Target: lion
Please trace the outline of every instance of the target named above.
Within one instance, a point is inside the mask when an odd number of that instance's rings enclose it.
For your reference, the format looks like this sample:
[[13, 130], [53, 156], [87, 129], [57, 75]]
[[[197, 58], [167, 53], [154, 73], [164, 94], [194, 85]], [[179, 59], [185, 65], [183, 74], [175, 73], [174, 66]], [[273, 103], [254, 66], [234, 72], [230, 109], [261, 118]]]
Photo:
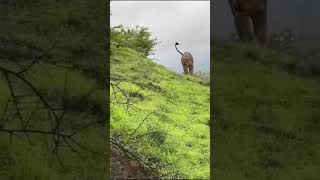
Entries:
[[192, 54], [189, 52], [185, 52], [183, 53], [178, 50], [177, 45], [179, 45], [179, 44], [177, 41], [175, 44], [176, 51], [177, 49], [178, 53], [180, 53], [182, 57], [181, 56], [181, 61], [184, 73], [187, 75], [191, 75], [192, 77], [193, 73], [194, 65], [193, 58]]
[[229, 0], [229, 6], [230, 4], [231, 11], [234, 17], [234, 22], [239, 39], [243, 41], [251, 41], [255, 39], [259, 44], [264, 45], [267, 40], [267, 0]]

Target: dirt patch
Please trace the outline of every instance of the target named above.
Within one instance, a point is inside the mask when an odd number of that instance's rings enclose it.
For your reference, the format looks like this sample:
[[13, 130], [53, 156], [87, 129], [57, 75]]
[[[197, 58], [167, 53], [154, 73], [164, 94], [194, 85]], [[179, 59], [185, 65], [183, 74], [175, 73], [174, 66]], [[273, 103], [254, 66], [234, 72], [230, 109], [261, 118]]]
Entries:
[[111, 179], [153, 179], [149, 172], [142, 166], [138, 163], [132, 160], [129, 156], [119, 150], [113, 149], [111, 151]]

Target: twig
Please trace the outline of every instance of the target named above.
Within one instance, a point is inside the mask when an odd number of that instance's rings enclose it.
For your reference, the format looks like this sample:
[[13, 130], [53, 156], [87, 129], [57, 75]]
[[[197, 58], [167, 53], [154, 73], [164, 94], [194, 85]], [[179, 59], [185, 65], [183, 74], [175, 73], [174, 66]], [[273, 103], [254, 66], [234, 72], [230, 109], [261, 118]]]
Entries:
[[147, 120], [150, 115], [156, 112], [157, 111], [153, 111], [151, 112], [143, 119], [139, 125], [135, 130], [129, 137], [129, 138], [126, 143], [128, 144], [133, 137], [134, 135], [145, 121], [146, 120]]

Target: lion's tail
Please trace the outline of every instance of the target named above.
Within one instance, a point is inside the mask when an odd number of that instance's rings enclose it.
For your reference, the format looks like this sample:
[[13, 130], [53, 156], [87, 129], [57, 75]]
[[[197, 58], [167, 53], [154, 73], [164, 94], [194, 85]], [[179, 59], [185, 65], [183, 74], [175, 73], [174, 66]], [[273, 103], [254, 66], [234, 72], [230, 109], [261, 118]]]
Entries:
[[178, 50], [177, 45], [179, 45], [179, 43], [177, 41], [175, 44], [175, 47], [179, 54], [180, 53], [182, 55], [184, 54]]

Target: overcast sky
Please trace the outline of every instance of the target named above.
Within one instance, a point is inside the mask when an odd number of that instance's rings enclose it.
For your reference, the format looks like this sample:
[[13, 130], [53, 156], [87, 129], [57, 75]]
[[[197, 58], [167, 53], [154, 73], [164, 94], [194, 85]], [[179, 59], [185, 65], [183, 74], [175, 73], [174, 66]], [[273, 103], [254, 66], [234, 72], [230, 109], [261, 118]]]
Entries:
[[181, 43], [178, 47], [181, 52], [191, 52], [194, 58], [195, 66], [195, 71], [209, 71], [210, 63], [210, 1], [111, 1], [111, 26], [113, 26], [121, 24], [132, 27], [137, 25], [149, 27], [153, 35], [158, 38], [161, 43], [156, 47], [155, 58], [159, 59], [159, 63], [170, 69], [180, 73], [182, 72], [182, 68], [180, 60], [181, 56], [174, 48], [175, 41]]

